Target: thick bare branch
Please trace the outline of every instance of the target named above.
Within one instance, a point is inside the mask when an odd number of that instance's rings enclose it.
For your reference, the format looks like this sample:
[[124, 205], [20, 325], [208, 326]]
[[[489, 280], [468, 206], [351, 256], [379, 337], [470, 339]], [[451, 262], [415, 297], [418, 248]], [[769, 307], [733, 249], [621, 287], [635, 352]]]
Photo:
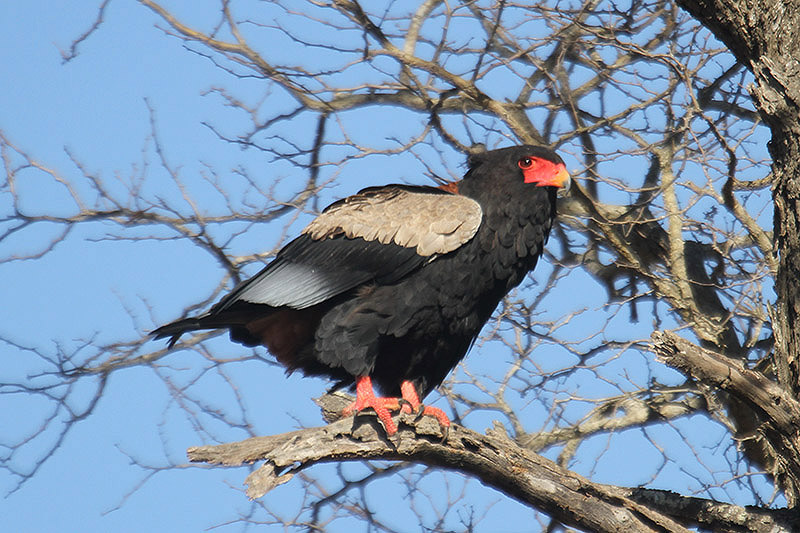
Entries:
[[[418, 420], [411, 415], [400, 415], [401, 426], [398, 434], [389, 440], [375, 417], [364, 414], [355, 419], [346, 418], [322, 427], [305, 429], [268, 437], [256, 437], [233, 443], [189, 448], [187, 452], [190, 461], [227, 466], [236, 466], [266, 461], [246, 479], [248, 497], [259, 498], [279, 485], [288, 482], [299, 472], [317, 463], [356, 460], [387, 460], [410, 461], [468, 472], [487, 484], [527, 504], [543, 509], [563, 523], [599, 532], [628, 531], [687, 531], [684, 526], [698, 526], [758, 533], [788, 533], [800, 525], [800, 517], [788, 510], [755, 509], [684, 496], [666, 491], [621, 488], [592, 482], [509, 440], [504, 433], [491, 430], [482, 435], [457, 425], [451, 427], [445, 441], [436, 422], [431, 419]], [[336, 393], [317, 400], [328, 417], [333, 416], [350, 399]]]
[[544, 510], [564, 523], [597, 532], [629, 531], [634, 532], [688, 532], [685, 528], [673, 520], [627, 498], [623, 489], [595, 483], [522, 448], [506, 438], [479, 434], [459, 426], [452, 426], [445, 441], [441, 442], [441, 434], [436, 422], [430, 419], [415, 421], [413, 415], [403, 415], [399, 433], [388, 442], [384, 436], [384, 431], [373, 416], [341, 420], [327, 426], [302, 430], [270, 437], [257, 437], [234, 443], [190, 448], [187, 453], [191, 461], [230, 466], [247, 464], [263, 460], [267, 462], [247, 478], [248, 496], [257, 499], [278, 485], [288, 481], [299, 471], [319, 462], [379, 459], [404, 460], [458, 470], [476, 476], [485, 483], [521, 501]]
[[772, 457], [775, 462], [772, 466], [774, 475], [783, 483], [783, 489], [791, 507], [795, 504], [800, 493], [800, 440], [800, 403], [778, 384], [766, 378], [759, 372], [747, 369], [742, 362], [727, 357], [704, 349], [672, 333], [656, 331], [653, 335], [653, 349], [665, 363], [678, 369], [690, 377], [704, 384], [723, 390], [749, 405], [761, 417], [762, 422], [756, 429], [756, 435], [739, 435], [740, 439], [765, 439], [773, 449]]

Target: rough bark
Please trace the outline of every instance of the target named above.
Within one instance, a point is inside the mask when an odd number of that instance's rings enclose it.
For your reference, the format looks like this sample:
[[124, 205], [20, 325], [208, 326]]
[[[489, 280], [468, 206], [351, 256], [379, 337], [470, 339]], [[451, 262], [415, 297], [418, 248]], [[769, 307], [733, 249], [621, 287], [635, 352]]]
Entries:
[[672, 333], [655, 332], [652, 337], [656, 354], [666, 363], [701, 383], [723, 390], [750, 408], [762, 421], [753, 434], [743, 437], [759, 441], [770, 451], [771, 463], [766, 465], [783, 488], [790, 506], [797, 501], [800, 490], [800, 403], [778, 384], [770, 380], [759, 372], [747, 369], [741, 362], [702, 348]]
[[764, 533], [792, 532], [800, 531], [800, 514], [790, 509], [768, 509], [752, 506], [745, 507], [698, 498], [684, 496], [673, 492], [651, 489], [638, 488], [630, 490], [630, 498], [665, 513], [688, 526], [697, 526], [715, 531], [742, 531]]
[[[754, 75], [755, 85], [749, 88], [756, 108], [772, 133], [769, 148], [773, 161], [774, 238], [778, 260], [775, 274], [777, 301], [771, 314], [774, 337], [774, 350], [772, 356], [772, 369], [779, 385], [793, 399], [800, 394], [800, 280], [800, 62], [797, 52], [800, 48], [800, 3], [781, 0], [677, 0], [679, 4], [713, 32]], [[745, 442], [743, 447], [749, 458], [772, 472], [791, 505], [797, 505], [800, 480], [796, 472], [781, 471], [785, 458], [774, 454], [780, 447], [776, 441], [784, 440], [776, 436], [759, 442]], [[745, 434], [754, 430], [763, 433], [758, 420], [754, 420], [734, 401], [729, 408], [740, 432]], [[792, 438], [797, 433], [792, 433], [785, 438]]]
[[756, 84], [749, 89], [756, 107], [773, 134], [769, 147], [773, 160], [774, 232], [779, 259], [776, 281], [777, 302], [773, 315], [773, 328], [775, 335], [774, 367], [779, 383], [795, 397], [800, 391], [800, 322], [800, 56], [800, 3], [781, 0], [677, 0], [679, 4], [714, 33], [754, 75]]
[[[246, 478], [248, 497], [259, 498], [279, 485], [288, 482], [296, 473], [316, 463], [349, 460], [404, 460], [453, 469], [475, 476], [484, 483], [522, 502], [545, 512], [565, 524], [591, 531], [606, 532], [687, 532], [686, 526], [696, 525], [728, 530], [762, 532], [790, 532], [800, 527], [800, 517], [785, 510], [752, 509], [695, 498], [685, 498], [674, 493], [611, 486], [593, 482], [519, 446], [501, 431], [494, 430], [482, 435], [454, 424], [444, 440], [437, 422], [427, 417], [417, 420], [411, 415], [401, 415], [400, 431], [389, 440], [374, 416], [364, 415], [337, 421], [326, 426], [301, 430], [274, 436], [250, 438], [240, 442], [190, 448], [187, 453], [191, 461], [230, 466], [237, 466], [262, 461], [266, 462]], [[348, 400], [341, 395], [328, 395], [318, 401], [328, 417], [335, 415]]]

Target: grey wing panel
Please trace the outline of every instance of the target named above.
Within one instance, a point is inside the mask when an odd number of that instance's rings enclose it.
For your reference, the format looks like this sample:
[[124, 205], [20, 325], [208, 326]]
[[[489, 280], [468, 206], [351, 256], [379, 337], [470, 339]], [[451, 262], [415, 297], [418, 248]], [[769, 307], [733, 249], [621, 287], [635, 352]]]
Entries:
[[286, 306], [297, 309], [301, 309], [315, 305], [347, 291], [367, 283], [387, 284], [395, 282], [431, 259], [418, 255], [415, 249], [360, 239], [350, 239], [342, 235], [317, 241], [306, 235], [301, 235], [281, 250], [275, 260], [252, 278], [242, 283], [221, 301], [212, 311], [219, 312], [240, 301], [277, 307]]
[[256, 304], [264, 304], [275, 307], [287, 306], [297, 309], [302, 309], [317, 304], [360, 284], [367, 282], [372, 275], [368, 272], [340, 269], [330, 266], [324, 267], [283, 261], [268, 271], [267, 275], [255, 280], [239, 293], [237, 299]]
[[472, 199], [426, 187], [388, 186], [365, 190], [330, 206], [305, 229], [302, 235], [283, 248], [273, 262], [252, 278], [241, 284], [214, 307], [211, 312], [220, 312], [237, 301], [280, 307], [284, 306], [301, 309], [312, 306], [367, 283], [387, 284], [395, 282], [438, 256], [453, 251], [474, 237], [482, 221], [481, 206]]

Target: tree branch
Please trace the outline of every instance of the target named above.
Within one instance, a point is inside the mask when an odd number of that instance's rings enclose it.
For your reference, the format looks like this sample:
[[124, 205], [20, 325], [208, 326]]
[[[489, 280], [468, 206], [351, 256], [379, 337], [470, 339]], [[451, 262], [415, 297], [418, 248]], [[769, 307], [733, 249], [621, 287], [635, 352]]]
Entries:
[[[683, 524], [717, 527], [721, 524], [736, 530], [758, 532], [795, 532], [800, 520], [792, 511], [749, 508], [697, 498], [689, 498], [666, 491], [627, 488], [595, 483], [521, 447], [500, 431], [492, 430], [482, 435], [457, 425], [452, 426], [445, 441], [437, 422], [430, 418], [415, 419], [414, 415], [400, 415], [399, 433], [389, 441], [374, 415], [342, 419], [325, 426], [219, 445], [192, 447], [187, 452], [190, 461], [227, 466], [238, 466], [265, 460], [261, 467], [246, 478], [247, 496], [258, 499], [279, 485], [288, 482], [295, 474], [316, 463], [355, 460], [400, 460], [453, 469], [476, 477], [484, 483], [522, 502], [545, 512], [565, 524], [597, 532], [687, 532]], [[327, 418], [334, 417], [349, 400], [345, 395], [334, 393], [317, 400]]]
[[764, 420], [755, 430], [756, 435], [738, 435], [742, 439], [764, 439], [774, 450], [773, 455], [775, 463], [770, 469], [783, 488], [790, 506], [796, 505], [800, 488], [800, 403], [789, 395], [784, 389], [759, 372], [747, 369], [742, 362], [702, 348], [670, 332], [653, 332], [652, 337], [654, 351], [661, 360], [699, 382], [721, 389], [747, 404]]
[[800, 531], [800, 514], [790, 509], [769, 509], [753, 506], [744, 507], [705, 499], [685, 496], [669, 491], [638, 488], [630, 491], [629, 497], [633, 500], [646, 505], [666, 514], [687, 525], [713, 527], [715, 531], [742, 531], [762, 533], [772, 533]]
[[[597, 532], [687, 532], [685, 528], [670, 518], [626, 497], [622, 489], [595, 483], [563, 468], [543, 457], [525, 450], [506, 437], [495, 434], [482, 435], [454, 424], [444, 442], [437, 422], [427, 417], [415, 422], [413, 415], [401, 415], [398, 435], [387, 441], [384, 430], [372, 415], [344, 419], [326, 426], [306, 429], [273, 436], [250, 438], [240, 442], [189, 448], [188, 454], [190, 461], [233, 466], [264, 460], [265, 464], [247, 477], [248, 497], [259, 498], [275, 487], [288, 481], [298, 472], [316, 463], [349, 460], [405, 460], [452, 469], [475, 476], [486, 484], [514, 498], [544, 511], [566, 524]], [[322, 397], [321, 402], [338, 401], [336, 396]]]

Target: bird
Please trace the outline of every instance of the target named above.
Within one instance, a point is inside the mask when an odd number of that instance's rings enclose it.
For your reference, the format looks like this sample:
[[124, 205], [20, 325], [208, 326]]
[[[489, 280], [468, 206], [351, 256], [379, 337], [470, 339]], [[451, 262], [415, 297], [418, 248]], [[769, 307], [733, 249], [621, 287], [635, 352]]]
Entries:
[[354, 415], [372, 407], [389, 437], [399, 431], [391, 413], [402, 412], [434, 417], [446, 433], [451, 423], [444, 411], [421, 402], [465, 356], [503, 297], [537, 265], [555, 218], [557, 193], [569, 186], [570, 176], [560, 155], [545, 146], [517, 145], [469, 155], [464, 178], [440, 186], [393, 184], [369, 187], [329, 205], [255, 276], [240, 283], [202, 315], [176, 320], [151, 332], [156, 339], [168, 338], [171, 349], [184, 333], [198, 330], [228, 329], [231, 340], [249, 347], [263, 345], [289, 372], [300, 371], [307, 376], [325, 376], [334, 381], [334, 388], [355, 387], [356, 397], [342, 415]]

